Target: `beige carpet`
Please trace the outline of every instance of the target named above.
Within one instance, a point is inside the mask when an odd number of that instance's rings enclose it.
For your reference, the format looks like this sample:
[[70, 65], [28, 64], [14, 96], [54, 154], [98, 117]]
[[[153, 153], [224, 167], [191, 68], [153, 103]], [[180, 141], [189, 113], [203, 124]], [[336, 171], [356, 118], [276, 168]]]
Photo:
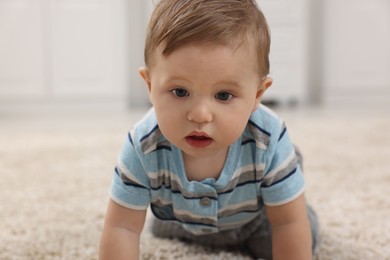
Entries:
[[[128, 128], [140, 115], [106, 115], [89, 118], [83, 115], [71, 116], [12, 116], [0, 113], [0, 259], [97, 259], [98, 243], [103, 221], [106, 203], [108, 198], [107, 191], [120, 146]], [[322, 244], [316, 260], [353, 259], [390, 259], [390, 163], [390, 115], [382, 110], [362, 113], [358, 111], [314, 110], [307, 109], [302, 111], [280, 112], [286, 120], [290, 130], [290, 134], [301, 149], [305, 157], [305, 174], [307, 181], [306, 197], [317, 211], [321, 222]], [[196, 246], [187, 245], [177, 241], [154, 239], [147, 230], [148, 223], [142, 238], [142, 259], [247, 259], [239, 254], [206, 250]]]

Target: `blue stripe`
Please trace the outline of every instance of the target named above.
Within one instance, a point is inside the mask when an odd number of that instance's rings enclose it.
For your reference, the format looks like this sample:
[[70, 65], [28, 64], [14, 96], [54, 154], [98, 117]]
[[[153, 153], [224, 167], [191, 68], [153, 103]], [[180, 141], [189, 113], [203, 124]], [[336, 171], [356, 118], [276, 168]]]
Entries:
[[218, 195], [223, 194], [227, 194], [232, 192], [238, 187], [245, 186], [243, 185], [250, 184], [255, 184], [260, 183], [264, 180], [262, 179], [258, 180], [249, 181], [237, 184], [236, 186], [229, 190], [222, 192], [218, 192]]
[[115, 167], [115, 171], [118, 176], [120, 177], [120, 175], [119, 171], [117, 167]]
[[133, 142], [130, 132], [128, 134], [128, 138], [131, 144], [134, 145]]
[[278, 142], [282, 139], [285, 134], [287, 130], [287, 129], [285, 126], [278, 140]]
[[249, 140], [242, 141], [241, 144], [243, 146], [249, 143], [255, 143], [255, 140], [251, 139], [247, 139]]
[[263, 133], [270, 137], [271, 137], [271, 133], [270, 133], [253, 122], [251, 121], [249, 121], [250, 124]]
[[152, 132], [150, 132], [141, 138], [140, 141], [141, 143], [144, 139], [148, 138], [152, 133], [153, 135], [154, 130], [155, 132], [157, 128], [158, 130], [158, 125], [157, 125], [150, 131]]
[[156, 150], [167, 150], [171, 151], [172, 150], [170, 146], [164, 145], [159, 145], [161, 146], [157, 146]]
[[195, 197], [190, 197], [186, 196], [179, 190], [172, 190], [170, 184], [169, 186], [161, 185], [159, 187], [155, 188], [151, 187], [150, 189], [154, 191], [157, 191], [164, 187], [164, 188], [169, 189], [170, 189], [172, 193], [177, 194], [181, 194], [182, 197], [188, 200], [200, 199], [206, 197], [213, 200], [217, 200], [217, 197], [204, 196], [200, 195]]
[[[175, 221], [179, 222], [183, 224], [188, 224], [202, 226], [217, 227], [217, 226], [210, 224], [199, 222], [191, 221], [184, 221], [180, 220], [175, 217], [174, 213], [170, 212], [162, 213], [167, 215], [167, 216], [163, 218], [159, 216], [160, 215], [158, 214], [162, 212], [155, 212], [157, 208], [163, 210], [164, 212], [164, 208], [168, 207], [172, 207], [172, 203], [164, 207], [160, 207], [155, 205], [152, 203], [151, 209], [155, 217], [162, 221]], [[259, 208], [254, 210], [243, 210], [233, 214], [229, 216], [218, 218], [219, 220], [224, 219], [230, 218], [233, 216], [243, 213], [254, 213], [259, 212]]]
[[[183, 194], [180, 190], [173, 190], [171, 189], [171, 185], [163, 185], [166, 183], [164, 183], [159, 186], [155, 188], [151, 187], [150, 189], [154, 191], [157, 191], [164, 187], [164, 188], [169, 189], [170, 189], [172, 193], [177, 194], [181, 194], [183, 198], [190, 200], [193, 199], [200, 199], [206, 197], [207, 197], [213, 200], [217, 200], [217, 198], [216, 197], [204, 196], [200, 195], [195, 197], [188, 197], [184, 195]], [[222, 192], [217, 192], [218, 195], [227, 194], [233, 192], [236, 188], [247, 185], [248, 184], [257, 184], [262, 182], [263, 180], [263, 178], [262, 178], [258, 180], [252, 180], [240, 183], [233, 187], [229, 190]]]
[[[168, 206], [162, 207], [157, 206], [152, 204], [151, 209], [155, 217], [162, 221], [175, 221], [179, 222], [183, 224], [197, 225], [202, 226], [217, 227], [217, 226], [210, 224], [209, 224], [198, 222], [191, 221], [191, 222], [179, 220], [173, 215], [175, 214], [169, 213], [166, 214], [169, 215], [169, 219], [168, 217], [162, 218], [159, 216], [159, 212], [156, 212], [156, 208], [161, 209], [163, 209], [167, 207]], [[169, 205], [172, 206], [172, 204]]]
[[218, 227], [217, 226], [209, 224], [197, 222], [190, 222], [182, 221], [176, 218], [172, 217], [168, 219], [159, 218], [159, 217], [155, 215], [153, 215], [157, 218], [162, 221], [174, 221], [178, 222], [182, 224], [186, 224], [202, 226], [214, 227]]
[[[183, 194], [180, 190], [172, 190], [170, 185], [165, 186], [164, 184], [163, 184], [156, 188], [151, 187], [150, 189], [154, 191], [157, 191], [164, 187], [164, 188], [169, 189], [170, 189], [172, 193], [177, 194], [181, 194], [183, 198], [190, 200], [193, 199], [200, 199], [206, 197], [207, 197], [213, 200], [217, 200], [217, 197], [204, 196], [200, 195], [195, 197], [188, 197], [184, 195]], [[260, 180], [253, 180], [240, 183], [233, 187], [232, 188], [232, 189], [222, 192], [217, 192], [218, 195], [231, 193], [232, 192], [237, 188], [248, 184], [255, 184], [260, 183], [264, 180], [262, 179], [258, 179]]]
[[287, 179], [294, 174], [295, 174], [296, 170], [297, 172], [297, 167], [295, 167], [290, 173], [281, 179], [276, 181], [277, 182], [272, 183], [269, 185], [263, 185], [261, 186], [267, 188], [275, 185]]
[[127, 186], [131, 186], [133, 187], [145, 189], [149, 190], [149, 189], [143, 186], [137, 184], [133, 182], [125, 181], [121, 178], [118, 168], [116, 167], [115, 166], [115, 171], [116, 173], [121, 179], [123, 183]]

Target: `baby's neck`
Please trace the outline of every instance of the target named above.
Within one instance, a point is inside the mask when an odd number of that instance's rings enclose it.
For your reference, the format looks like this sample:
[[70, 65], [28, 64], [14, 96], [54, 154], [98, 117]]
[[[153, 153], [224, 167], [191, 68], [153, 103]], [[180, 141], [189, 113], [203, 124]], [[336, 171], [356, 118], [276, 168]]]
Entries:
[[226, 151], [222, 151], [218, 153], [213, 156], [203, 157], [192, 157], [188, 155], [183, 153], [183, 157], [186, 177], [190, 181], [201, 181], [208, 178], [213, 178], [216, 180], [218, 179], [222, 171], [227, 157], [228, 149]]

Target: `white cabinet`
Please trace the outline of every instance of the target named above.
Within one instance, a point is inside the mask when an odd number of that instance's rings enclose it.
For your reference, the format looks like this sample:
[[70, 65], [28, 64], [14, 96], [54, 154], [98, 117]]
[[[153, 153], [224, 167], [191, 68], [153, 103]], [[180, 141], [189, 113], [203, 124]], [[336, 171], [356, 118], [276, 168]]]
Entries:
[[45, 68], [44, 60], [42, 59], [44, 50], [43, 45], [42, 11], [40, 5], [28, 0], [22, 1], [3, 1], [0, 1], [0, 97], [21, 96], [31, 96], [40, 97], [44, 95], [45, 89], [44, 66]]
[[258, 0], [258, 5], [262, 10], [269, 24], [271, 32], [271, 45], [270, 62], [271, 76], [274, 80], [274, 85], [264, 94], [264, 101], [268, 100], [285, 103], [306, 101], [307, 97], [307, 73], [308, 67], [307, 63], [308, 37], [308, 0]]
[[49, 25], [50, 41], [51, 70], [52, 94], [56, 96], [105, 95], [112, 95], [118, 93], [119, 89], [115, 81], [117, 78], [115, 67], [115, 45], [116, 33], [113, 21], [114, 15], [111, 3], [108, 1], [63, 0], [61, 1], [52, 1], [50, 7], [50, 21]]
[[0, 0], [0, 102], [5, 102], [25, 100], [36, 100], [40, 102], [62, 100], [78, 100], [83, 101], [98, 100], [110, 100], [114, 102], [126, 102], [128, 93], [130, 77], [129, 68], [129, 24], [128, 19], [130, 10], [126, 0], [41, 0], [37, 1], [25, 0]]
[[[146, 90], [137, 72], [138, 68], [143, 65], [143, 50], [146, 25], [154, 2], [150, 0], [7, 0], [0, 0], [0, 107], [7, 103], [18, 104], [32, 101], [36, 103], [79, 102], [106, 102], [139, 105], [145, 105], [148, 101]], [[263, 11], [269, 23], [271, 31], [271, 75], [274, 79], [274, 84], [265, 94], [264, 98], [268, 100], [287, 103], [291, 101], [306, 102], [314, 95], [326, 102], [351, 100], [356, 101], [373, 102], [381, 101], [388, 103], [390, 96], [390, 0], [320, 0], [316, 1], [302, 0], [258, 0], [258, 4]], [[312, 5], [318, 7], [313, 15]]]
[[337, 102], [360, 101], [364, 105], [371, 103], [383, 102], [387, 103], [390, 98], [390, 1], [386, 0], [326, 0], [324, 5], [325, 9], [324, 25], [325, 29], [324, 36], [324, 76], [323, 89], [325, 97], [325, 101], [330, 103]]

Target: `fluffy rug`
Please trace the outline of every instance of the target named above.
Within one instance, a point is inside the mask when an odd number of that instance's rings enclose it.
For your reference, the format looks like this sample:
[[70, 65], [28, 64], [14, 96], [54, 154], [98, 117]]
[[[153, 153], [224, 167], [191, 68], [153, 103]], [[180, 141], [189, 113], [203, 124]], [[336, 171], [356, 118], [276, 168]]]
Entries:
[[[98, 245], [108, 198], [108, 189], [119, 149], [128, 129], [142, 114], [138, 112], [133, 114], [84, 116], [76, 115], [59, 117], [54, 115], [38, 116], [11, 116], [0, 113], [0, 259], [97, 259]], [[390, 170], [390, 116], [384, 111], [361, 112], [357, 111], [317, 110], [306, 109], [291, 112], [280, 110], [287, 123], [291, 136], [304, 155], [304, 168], [306, 179], [306, 198], [317, 211], [321, 224], [322, 243], [316, 259], [320, 260], [351, 259], [390, 259], [390, 202], [389, 198]], [[141, 259], [248, 259], [239, 253], [210, 250], [176, 241], [156, 239], [148, 232], [148, 221], [142, 236]]]

